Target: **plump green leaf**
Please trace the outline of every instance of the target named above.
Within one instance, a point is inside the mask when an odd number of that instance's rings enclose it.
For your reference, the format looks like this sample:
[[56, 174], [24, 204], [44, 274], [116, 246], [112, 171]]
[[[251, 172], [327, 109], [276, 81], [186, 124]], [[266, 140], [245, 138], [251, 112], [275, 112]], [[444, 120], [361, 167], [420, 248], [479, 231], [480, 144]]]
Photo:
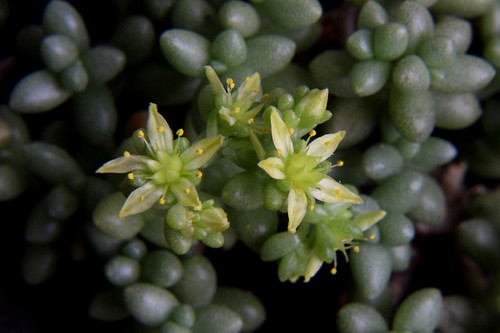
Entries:
[[226, 1], [219, 10], [218, 15], [222, 26], [226, 28], [232, 28], [238, 30], [243, 37], [247, 38], [253, 36], [258, 30], [260, 26], [260, 18], [255, 8], [251, 4], [241, 1]]
[[181, 302], [189, 305], [196, 309], [197, 308], [208, 305], [212, 300], [216, 292], [217, 280], [215, 269], [209, 261], [203, 255], [193, 255], [182, 260], [183, 268], [183, 275], [181, 280], [171, 288], [171, 291], [178, 297]]
[[66, 68], [76, 60], [79, 54], [78, 48], [71, 38], [64, 35], [53, 34], [46, 37], [42, 41], [40, 50], [42, 58], [48, 69], [54, 72], [58, 72]]
[[143, 61], [151, 52], [156, 42], [156, 38], [153, 24], [149, 18], [141, 15], [131, 15], [123, 20], [116, 28], [110, 40], [111, 45], [121, 50], [125, 54], [127, 65], [130, 66], [136, 65]]
[[374, 56], [373, 31], [369, 29], [360, 29], [355, 32], [347, 39], [346, 44], [346, 49], [349, 54], [353, 57], [359, 60], [368, 60], [373, 58]]
[[251, 210], [259, 208], [263, 205], [264, 183], [256, 173], [246, 172], [242, 172], [230, 179], [223, 187], [221, 196], [224, 203], [233, 208], [239, 210]]
[[156, 250], [148, 253], [142, 260], [142, 277], [156, 285], [163, 287], [168, 288], [176, 284], [182, 277], [183, 271], [183, 267], [178, 257], [169, 251], [165, 250]]
[[318, 21], [322, 13], [322, 7], [319, 1], [315, 0], [268, 0], [258, 4], [272, 20], [272, 22], [285, 28], [291, 30], [297, 30], [308, 26]]
[[89, 37], [83, 18], [75, 8], [69, 2], [56, 0], [57, 1], [51, 1], [47, 6], [44, 11], [42, 19], [42, 25], [46, 34], [60, 34], [65, 35], [73, 40], [78, 46], [80, 53], [89, 47]]
[[480, 16], [486, 13], [493, 8], [496, 2], [493, 0], [476, 0], [472, 1], [468, 0], [438, 0], [430, 9], [437, 14], [450, 14], [462, 17], [469, 18]]
[[129, 312], [125, 306], [123, 298], [123, 293], [120, 287], [115, 289], [111, 289], [95, 294], [92, 298], [89, 305], [89, 313], [90, 317], [96, 319], [104, 321], [114, 321], [121, 320], [129, 316]]
[[26, 176], [23, 170], [9, 163], [0, 164], [0, 201], [7, 201], [15, 198], [21, 195], [26, 189], [28, 184]]
[[388, 22], [389, 16], [385, 9], [382, 5], [375, 1], [366, 1], [366, 2], [361, 9], [359, 15], [357, 24], [359, 29], [363, 29], [364, 28], [369, 29], [373, 29]]
[[214, 298], [213, 303], [225, 306], [236, 312], [241, 318], [243, 322], [242, 332], [253, 332], [262, 325], [266, 317], [266, 312], [264, 307], [260, 300], [252, 293], [241, 289], [228, 287], [219, 287]]
[[386, 321], [378, 311], [371, 306], [360, 303], [348, 303], [341, 308], [337, 314], [337, 326], [340, 333], [381, 333], [389, 331]]
[[345, 50], [328, 50], [315, 57], [309, 64], [309, 69], [313, 78], [318, 86], [323, 86], [328, 87], [331, 94], [340, 97], [355, 97], [356, 95], [351, 86], [349, 76], [352, 68], [356, 62]]
[[290, 62], [295, 54], [296, 47], [294, 42], [290, 39], [279, 35], [272, 35], [261, 35], [253, 37], [247, 40], [247, 59], [243, 64], [247, 67], [252, 68], [261, 75], [262, 78], [275, 73], [286, 67]]
[[265, 241], [262, 247], [261, 252], [261, 259], [264, 261], [273, 261], [278, 259], [290, 253], [300, 244], [300, 240], [298, 235], [285, 232], [281, 232], [272, 236]]
[[456, 130], [465, 128], [471, 125], [479, 119], [482, 113], [482, 109], [478, 99], [473, 93], [461, 93], [455, 94], [434, 92], [436, 112], [436, 127], [445, 129]]
[[392, 328], [393, 330], [402, 331], [406, 331], [428, 333], [434, 332], [439, 322], [442, 305], [442, 299], [441, 292], [434, 288], [425, 288], [417, 291], [407, 297], [399, 307], [395, 315]]
[[212, 39], [216, 32], [216, 27], [218, 26], [216, 13], [210, 1], [200, 0], [176, 0], [170, 14], [171, 21], [174, 28], [182, 29], [194, 32], [207, 38]]
[[436, 116], [435, 105], [433, 95], [428, 91], [424, 91], [414, 94], [404, 93], [395, 89], [391, 89], [389, 112], [392, 123], [403, 137], [405, 139], [412, 142], [421, 142], [427, 139], [430, 135], [434, 128]]
[[109, 282], [116, 286], [120, 287], [124, 287], [135, 282], [139, 279], [140, 273], [140, 265], [138, 261], [134, 259], [127, 257], [123, 255], [115, 255], [107, 261], [104, 267], [104, 271], [105, 275]]
[[406, 54], [409, 54], [415, 51], [421, 43], [433, 35], [434, 25], [433, 19], [428, 9], [421, 4], [415, 1], [403, 1], [396, 9], [393, 14], [393, 20], [402, 24], [405, 25], [409, 33], [409, 40]]
[[38, 113], [50, 110], [64, 103], [71, 96], [71, 92], [62, 87], [55, 76], [47, 70], [38, 70], [24, 77], [14, 86], [9, 99], [9, 106], [18, 111], [24, 113]]
[[379, 26], [374, 29], [373, 38], [373, 47], [374, 55], [377, 59], [389, 61], [397, 59], [404, 54], [409, 43], [409, 33], [405, 25], [398, 23], [394, 23], [390, 22]]
[[134, 318], [139, 322], [147, 326], [157, 326], [167, 319], [169, 315], [172, 311], [179, 303], [175, 296], [169, 291], [163, 288], [147, 283], [140, 282], [127, 286], [124, 291], [124, 298], [126, 306]]
[[405, 93], [416, 93], [427, 90], [430, 86], [431, 82], [430, 74], [425, 63], [419, 56], [413, 55], [409, 55], [398, 61], [392, 72], [392, 82], [399, 90]]
[[25, 250], [22, 258], [21, 271], [22, 276], [25, 282], [30, 285], [38, 285], [43, 283], [53, 276], [56, 270], [60, 255], [54, 247], [50, 245], [28, 245]]
[[204, 72], [204, 66], [209, 64], [210, 60], [210, 42], [204, 37], [192, 31], [180, 29], [170, 29], [162, 33], [160, 37], [160, 46], [164, 56], [175, 69], [184, 74], [190, 76], [202, 76]]
[[389, 144], [380, 143], [370, 147], [370, 148], [366, 150], [363, 156], [363, 169], [369, 178], [379, 181], [399, 172], [402, 169], [404, 162], [403, 158], [396, 148]]
[[128, 216], [121, 218], [118, 217], [120, 211], [125, 201], [124, 197], [119, 191], [104, 198], [97, 206], [93, 213], [93, 221], [99, 229], [101, 231], [108, 236], [117, 239], [127, 239], [136, 235], [142, 228], [144, 224], [144, 220], [142, 216], [137, 214]]
[[238, 30], [234, 29], [226, 29], [218, 34], [212, 44], [211, 52], [214, 57], [229, 66], [232, 67], [239, 65], [244, 62], [247, 56], [247, 49], [246, 45], [245, 40]]
[[371, 244], [367, 243], [359, 246], [359, 253], [352, 253], [350, 256], [350, 266], [356, 286], [356, 287], [363, 296], [369, 299], [374, 299], [382, 293], [388, 282], [391, 274], [392, 268], [390, 253], [385, 246], [377, 244]]
[[359, 62], [353, 66], [349, 74], [349, 79], [352, 89], [356, 95], [361, 97], [375, 94], [383, 88], [389, 78], [391, 66], [389, 62], [380, 60], [373, 59]]
[[224, 306], [215, 304], [211, 304], [200, 308], [196, 312], [196, 321], [192, 328], [192, 333], [235, 333], [240, 332], [243, 326], [243, 322], [239, 315], [234, 311]]
[[257, 209], [248, 211], [244, 211], [228, 210], [228, 217], [232, 227], [233, 227], [237, 234], [239, 239], [246, 245], [256, 252], [260, 252], [263, 242], [278, 231], [278, 215], [275, 211], [270, 211], [261, 207]]
[[389, 212], [382, 220], [377, 223], [380, 234], [381, 239], [381, 243], [390, 246], [398, 246], [406, 244], [410, 242], [413, 238], [415, 234], [415, 229], [412, 222], [402, 214], [397, 214]]
[[114, 78], [122, 71], [126, 63], [126, 58], [124, 53], [120, 49], [106, 45], [102, 45], [91, 48], [81, 55], [81, 60], [88, 74], [91, 81], [102, 83], [106, 82]]

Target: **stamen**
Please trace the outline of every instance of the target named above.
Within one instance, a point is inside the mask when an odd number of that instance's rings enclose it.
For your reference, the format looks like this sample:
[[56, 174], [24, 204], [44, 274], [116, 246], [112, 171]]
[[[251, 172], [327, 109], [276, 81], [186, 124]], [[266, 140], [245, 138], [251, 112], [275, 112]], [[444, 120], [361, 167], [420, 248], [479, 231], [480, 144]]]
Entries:
[[123, 155], [124, 155], [125, 158], [129, 158], [131, 156], [130, 152], [126, 151], [125, 151]]
[[265, 126], [263, 129], [262, 127], [262, 133], [266, 134], [267, 132], [268, 134], [268, 130]]
[[334, 275], [338, 272], [337, 271], [336, 267], [333, 267], [330, 272], [333, 276]]
[[138, 200], [140, 202], [144, 201], [145, 199], [145, 197], [144, 196], [140, 196]]
[[289, 134], [293, 134], [294, 133], [294, 129], [292, 128], [291, 128], [288, 130]]
[[316, 136], [317, 132], [315, 130], [311, 130], [309, 133], [309, 136], [312, 137]]
[[295, 189], [295, 193], [298, 195], [302, 193], [303, 192], [299, 189]]
[[166, 204], [166, 200], [162, 197], [159, 201], [159, 202], [161, 205], [165, 205]]
[[376, 235], [374, 234], [373, 234], [369, 236], [370, 241], [371, 240], [375, 239]]
[[337, 163], [337, 167], [338, 166], [340, 167], [344, 165], [344, 162], [342, 161], [338, 161]]
[[157, 128], [158, 132], [163, 133], [165, 129], [163, 126], [160, 126]]
[[229, 89], [233, 89], [235, 87], [235, 83], [234, 83], [233, 79], [229, 78], [226, 80], [227, 86], [228, 84]]
[[195, 174], [195, 175], [197, 178], [201, 178], [203, 175], [201, 171], [197, 171]]
[[258, 92], [259, 90], [259, 88], [258, 87], [254, 87], [252, 88], [253, 92]]
[[314, 211], [315, 206], [314, 208], [314, 204], [313, 206], [312, 204], [308, 206], [308, 209], [312, 211], [313, 209]]
[[196, 154], [200, 155], [203, 154], [204, 150], [203, 152], [203, 149], [199, 148], [195, 150]]
[[355, 246], [354, 245], [353, 250], [355, 253], [359, 253], [360, 251], [360, 250], [359, 246]]
[[132, 172], [127, 175], [128, 177], [128, 179], [133, 180], [135, 179], [135, 177], [133, 173]]
[[326, 144], [324, 145], [328, 147], [331, 146], [331, 142], [329, 141], [327, 141], [323, 144]]
[[236, 107], [235, 109], [235, 113], [240, 113], [241, 110], [240, 107]]
[[340, 196], [341, 192], [339, 189], [336, 189], [335, 192], [335, 196]]
[[248, 119], [248, 124], [250, 125], [254, 123], [254, 119], [253, 118], [249, 118], [251, 119]]
[[277, 163], [275, 166], [278, 168], [282, 168], [284, 166], [281, 164]]
[[247, 76], [245, 79], [245, 82], [249, 82], [250, 81], [250, 77]]
[[140, 130], [137, 134], [137, 135], [139, 138], [143, 138], [145, 135], [144, 131]]
[[192, 191], [188, 188], [186, 188], [183, 190], [185, 194], [188, 194]]
[[269, 97], [269, 94], [265, 93], [267, 94], [263, 94], [262, 96], [262, 100], [266, 101]]
[[276, 152], [276, 154], [281, 155], [282, 153], [283, 152], [279, 149], [277, 149]]
[[184, 135], [184, 130], [183, 129], [179, 129], [176, 133], [176, 135], [178, 135], [180, 137]]

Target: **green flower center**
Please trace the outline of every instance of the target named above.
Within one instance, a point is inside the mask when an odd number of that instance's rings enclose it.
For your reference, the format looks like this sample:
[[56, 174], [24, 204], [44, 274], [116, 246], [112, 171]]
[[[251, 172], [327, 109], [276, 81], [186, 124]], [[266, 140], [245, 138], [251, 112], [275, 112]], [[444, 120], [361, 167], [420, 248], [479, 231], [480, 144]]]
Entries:
[[158, 161], [160, 165], [158, 169], [154, 171], [152, 178], [153, 182], [157, 185], [171, 184], [172, 183], [179, 179], [182, 173], [183, 166], [183, 162], [181, 158], [177, 155], [170, 155], [165, 152], [162, 151], [158, 152], [157, 151]]
[[317, 165], [317, 157], [309, 156], [305, 153], [301, 152], [301, 153], [294, 154], [289, 157], [285, 164], [285, 168], [284, 172], [287, 180], [289, 180], [293, 188], [304, 190], [304, 191], [318, 182], [324, 177], [324, 174], [313, 170]]

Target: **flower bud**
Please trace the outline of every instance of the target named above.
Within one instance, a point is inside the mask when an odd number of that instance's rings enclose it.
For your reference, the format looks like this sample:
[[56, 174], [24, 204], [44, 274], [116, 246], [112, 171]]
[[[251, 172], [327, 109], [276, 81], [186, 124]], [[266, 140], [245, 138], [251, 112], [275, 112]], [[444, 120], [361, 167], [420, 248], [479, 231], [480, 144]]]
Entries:
[[295, 112], [300, 116], [301, 120], [299, 126], [302, 127], [307, 127], [314, 126], [319, 123], [325, 113], [328, 99], [328, 92], [327, 88], [322, 90], [315, 90], [311, 91], [311, 93], [300, 100], [295, 107]]

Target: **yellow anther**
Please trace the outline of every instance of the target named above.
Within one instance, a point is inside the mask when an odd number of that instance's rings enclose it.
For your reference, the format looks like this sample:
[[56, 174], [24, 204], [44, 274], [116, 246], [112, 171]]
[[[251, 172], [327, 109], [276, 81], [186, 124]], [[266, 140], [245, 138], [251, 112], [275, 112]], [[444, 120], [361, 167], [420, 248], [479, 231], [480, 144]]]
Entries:
[[137, 136], [141, 138], [145, 136], [145, 135], [144, 131], [140, 130], [139, 132], [138, 130]]
[[313, 209], [314, 211], [315, 206], [314, 208], [314, 204], [313, 206], [312, 204], [308, 206], [308, 209], [312, 211]]
[[229, 78], [226, 81], [227, 84], [230, 89], [233, 89], [235, 86], [233, 79]]
[[247, 121], [249, 125], [253, 124], [254, 123], [254, 119], [253, 118], [249, 118], [251, 119], [247, 119], [249, 120]]
[[188, 194], [192, 191], [188, 188], [186, 188], [183, 190], [185, 194]]
[[317, 132], [315, 130], [311, 130], [309, 133], [309, 136], [312, 137], [316, 136]]
[[258, 92], [259, 90], [259, 88], [258, 87], [254, 87], [252, 88], [253, 92]]
[[245, 82], [249, 82], [250, 81], [250, 77], [247, 76], [245, 79]]
[[337, 273], [337, 269], [334, 267], [333, 267], [330, 272], [333, 276], [334, 275]]
[[335, 193], [336, 196], [340, 196], [341, 192], [339, 189], [336, 189], [334, 193]]
[[293, 134], [294, 133], [294, 129], [292, 128], [291, 128], [288, 130], [289, 134]]
[[342, 161], [338, 161], [337, 163], [337, 167], [338, 166], [340, 167], [344, 165], [344, 162]]
[[298, 195], [302, 193], [303, 192], [299, 189], [295, 189], [295, 193]]
[[197, 178], [201, 178], [203, 175], [204, 174], [200, 171], [197, 171], [195, 174], [195, 175]]
[[275, 166], [278, 168], [282, 168], [284, 166], [281, 164], [277, 163]]
[[277, 149], [276, 152], [276, 154], [281, 155], [282, 153], [283, 152], [279, 149]]
[[166, 204], [166, 200], [163, 198], [162, 197], [159, 201], [159, 202], [161, 205], [165, 205]]
[[360, 251], [360, 250], [359, 246], [354, 246], [353, 248], [354, 252], [359, 253]]
[[140, 202], [144, 201], [145, 199], [145, 197], [144, 196], [140, 196], [138, 200]]
[[176, 135], [178, 135], [180, 137], [184, 135], [184, 130], [183, 129], [179, 129], [176, 133]]
[[157, 128], [158, 132], [163, 133], [165, 129], [163, 126], [160, 126]]
[[265, 133], [263, 134], [268, 133], [268, 129], [264, 127], [263, 129], [262, 127], [262, 133]]
[[203, 152], [203, 149], [199, 148], [195, 150], [196, 154], [200, 154], [199, 155], [203, 154], [204, 150]]
[[135, 177], [133, 173], [132, 172], [128, 174], [128, 179], [133, 180], [135, 179]]
[[323, 144], [326, 144], [324, 145], [328, 147], [331, 146], [331, 142], [329, 141], [327, 141]]
[[269, 94], [265, 93], [267, 94], [263, 94], [262, 96], [262, 100], [266, 101], [269, 97]]
[[240, 107], [236, 107], [235, 109], [235, 113], [240, 113], [241, 111]]
[[373, 234], [369, 236], [369, 239], [372, 240], [376, 238], [376, 236], [377, 235]]
[[130, 157], [131, 154], [129, 153], [131, 152], [125, 151], [123, 155], [124, 155], [125, 159], [126, 158]]

